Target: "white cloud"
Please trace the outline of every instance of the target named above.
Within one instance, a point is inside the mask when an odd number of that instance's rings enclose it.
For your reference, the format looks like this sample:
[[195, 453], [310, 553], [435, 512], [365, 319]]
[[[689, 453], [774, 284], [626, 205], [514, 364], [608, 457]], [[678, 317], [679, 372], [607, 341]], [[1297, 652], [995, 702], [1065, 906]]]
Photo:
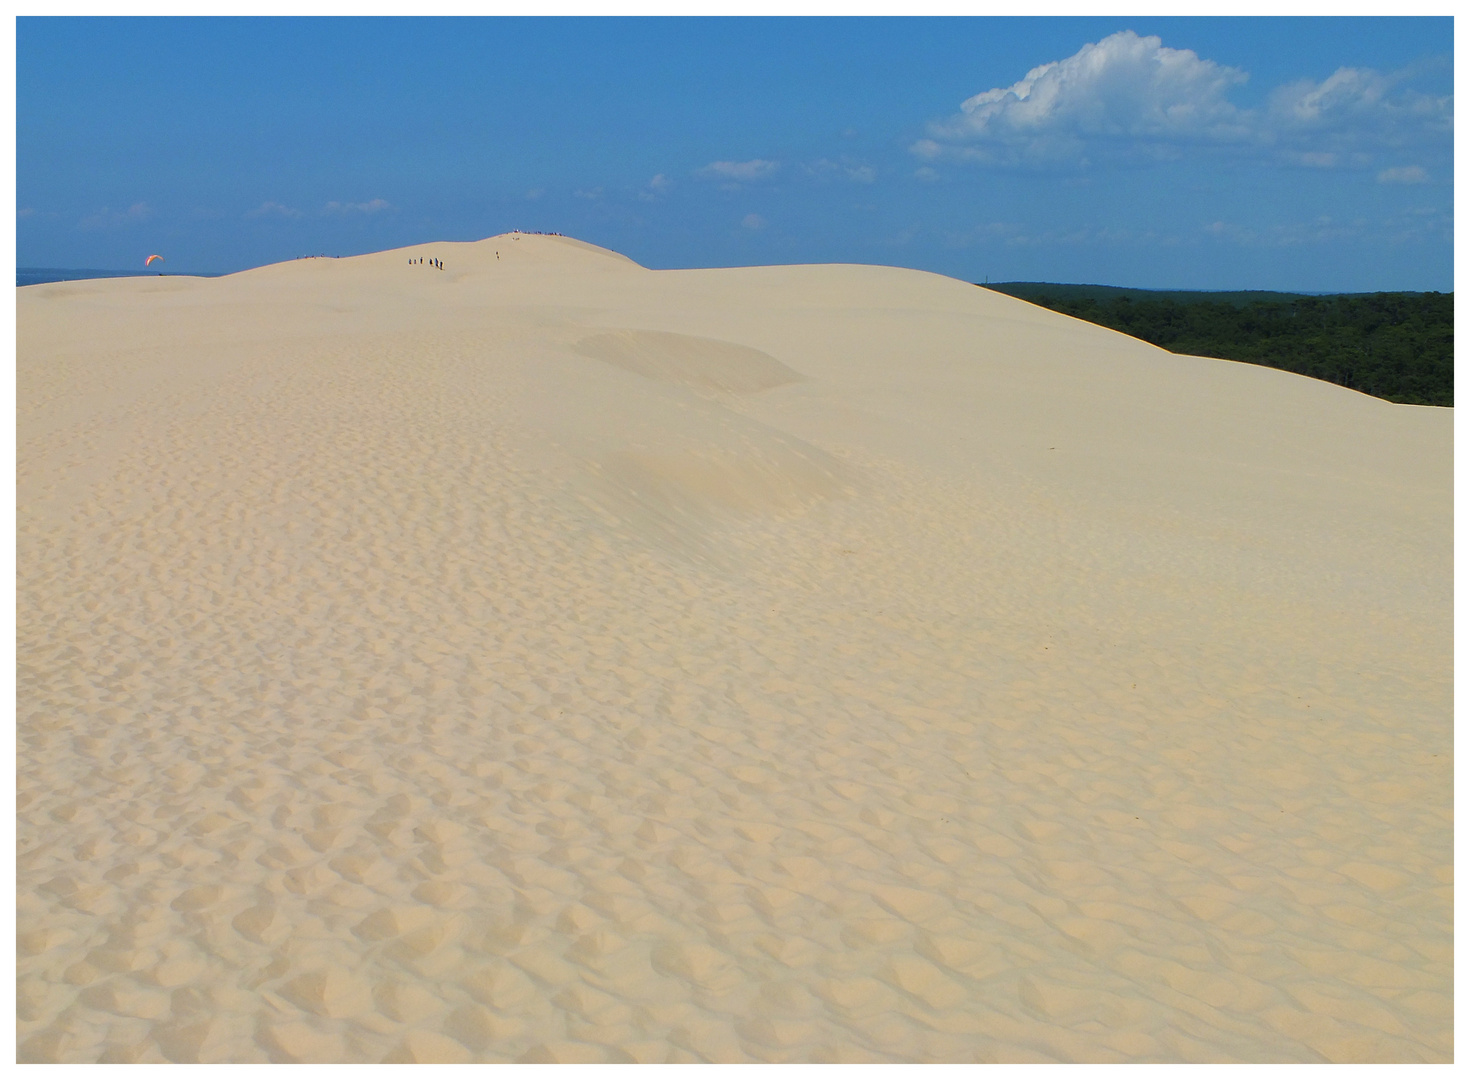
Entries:
[[1160, 39], [1123, 31], [1086, 46], [1069, 58], [1035, 67], [1012, 86], [988, 90], [963, 101], [958, 114], [930, 124], [926, 135], [909, 148], [920, 159], [958, 158], [999, 165], [1076, 165], [1116, 156], [1165, 158], [1178, 156], [1186, 146], [1211, 146], [1271, 157], [1288, 164], [1317, 168], [1370, 167], [1374, 149], [1439, 140], [1448, 152], [1452, 120], [1452, 98], [1426, 95], [1404, 86], [1411, 72], [1385, 74], [1367, 69], [1341, 68], [1323, 81], [1301, 80], [1276, 88], [1262, 110], [1238, 109], [1226, 95], [1248, 79], [1246, 72], [1201, 58], [1192, 51], [1165, 47]]
[[1425, 169], [1419, 166], [1391, 167], [1380, 171], [1377, 176], [1378, 182], [1388, 184], [1417, 184], [1424, 183], [1429, 179]]
[[33, 216], [36, 212], [33, 207], [26, 207], [18, 210], [17, 213], [17, 218], [27, 218]]
[[955, 231], [946, 231], [943, 235], [943, 242], [950, 247], [967, 247], [1013, 241], [1022, 236], [1022, 226], [1016, 223], [1002, 222], [990, 222], [976, 225], [967, 230]]
[[1302, 80], [1279, 87], [1271, 94], [1267, 109], [1260, 122], [1265, 137], [1291, 147], [1310, 145], [1315, 149], [1340, 152], [1441, 141], [1448, 147], [1453, 123], [1453, 98], [1431, 96], [1401, 85], [1410, 76], [1408, 72], [1386, 74], [1366, 69], [1340, 68], [1323, 81]]
[[1329, 169], [1338, 166], [1341, 157], [1336, 153], [1325, 151], [1304, 151], [1298, 152], [1286, 151], [1282, 157], [1289, 163], [1311, 168]]
[[574, 197], [590, 200], [596, 200], [601, 198], [603, 191], [601, 187], [589, 189], [579, 189], [574, 191]]
[[1447, 203], [1443, 207], [1425, 206], [1404, 210], [1376, 220], [1361, 215], [1344, 219], [1324, 215], [1305, 221], [1281, 223], [1251, 227], [1219, 220], [1202, 228], [1204, 235], [1239, 247], [1259, 249], [1306, 247], [1346, 242], [1379, 246], [1409, 243], [1442, 243], [1451, 247], [1454, 242], [1453, 204]]
[[345, 203], [333, 201], [326, 203], [325, 212], [335, 214], [361, 213], [369, 215], [393, 209], [392, 204], [382, 198], [376, 198], [366, 202], [356, 203]]
[[1343, 223], [1325, 214], [1310, 221], [1273, 225], [1262, 228], [1252, 228], [1219, 220], [1204, 227], [1204, 232], [1211, 236], [1240, 246], [1251, 247], [1292, 247], [1325, 243], [1361, 235], [1367, 222], [1361, 219]]
[[643, 201], [650, 202], [656, 201], [659, 197], [666, 194], [673, 188], [674, 184], [665, 174], [660, 173], [651, 178], [644, 189], [638, 193], [638, 198]]
[[1441, 207], [1423, 206], [1406, 210], [1384, 221], [1384, 236], [1392, 243], [1421, 242], [1428, 240], [1442, 242], [1452, 246], [1454, 242], [1454, 216], [1452, 203]]
[[95, 214], [82, 219], [78, 224], [78, 228], [86, 230], [104, 228], [115, 228], [133, 224], [146, 220], [152, 216], [152, 209], [144, 202], [138, 202], [131, 205], [126, 211], [115, 212], [106, 206]]
[[1089, 140], [1240, 139], [1247, 134], [1239, 111], [1225, 97], [1226, 91], [1246, 80], [1246, 73], [1199, 58], [1193, 51], [1164, 47], [1160, 39], [1123, 31], [1086, 46], [1070, 58], [1038, 66], [1010, 87], [992, 89], [963, 101], [959, 115], [930, 125], [929, 137], [911, 147], [918, 156], [931, 159], [947, 154], [997, 162], [1042, 161], [1080, 156]]
[[[1178, 245], [1178, 237], [1151, 229], [1137, 230], [1128, 228], [1102, 227], [1088, 225], [1066, 230], [1051, 230], [1037, 234], [1014, 232], [1006, 236], [1006, 226], [997, 226], [998, 235], [1002, 236], [1006, 246], [1015, 248], [1094, 247], [1165, 247]], [[965, 233], [949, 239], [953, 245], [965, 239]]]
[[759, 230], [765, 227], [767, 223], [763, 217], [755, 213], [748, 213], [742, 220], [741, 224], [743, 228], [751, 230]]
[[780, 162], [759, 159], [743, 162], [716, 161], [696, 171], [695, 175], [703, 177], [738, 182], [751, 182], [768, 178], [780, 168]]
[[1326, 123], [1349, 112], [1370, 109], [1383, 102], [1390, 83], [1386, 78], [1370, 70], [1341, 68], [1320, 84], [1307, 79], [1282, 86], [1273, 92], [1270, 106], [1272, 113], [1284, 122], [1305, 125]]
[[1411, 120], [1438, 122], [1447, 129], [1450, 121], [1449, 98], [1436, 98], [1410, 90], [1394, 93], [1395, 86], [1405, 79], [1405, 74], [1387, 75], [1370, 69], [1340, 68], [1321, 83], [1302, 80], [1280, 87], [1272, 93], [1269, 109], [1278, 124], [1321, 128], [1365, 119], [1380, 125], [1392, 120]]
[[301, 211], [294, 209], [273, 201], [266, 201], [255, 209], [247, 213], [246, 217], [259, 218], [268, 217], [297, 218], [303, 216]]
[[823, 158], [810, 164], [801, 166], [803, 172], [815, 178], [825, 178], [840, 175], [853, 182], [867, 184], [876, 182], [876, 170], [871, 166], [856, 163], [853, 159], [845, 158], [839, 162]]
[[528, 190], [526, 193], [525, 198], [532, 201], [540, 199], [544, 194], [544, 188], [534, 188]]

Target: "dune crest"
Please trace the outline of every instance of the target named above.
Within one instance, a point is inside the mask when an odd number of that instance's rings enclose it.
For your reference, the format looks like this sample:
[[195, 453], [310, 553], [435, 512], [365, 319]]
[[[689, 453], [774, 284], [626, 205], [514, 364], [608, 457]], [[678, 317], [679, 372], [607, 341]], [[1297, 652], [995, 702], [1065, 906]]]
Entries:
[[1176, 355], [958, 281], [895, 268], [814, 265], [658, 272], [569, 238], [510, 234], [345, 258], [294, 261], [213, 280], [129, 279], [28, 287], [17, 291], [17, 1055], [21, 1061], [1449, 1061], [1453, 1059], [1452, 411], [1393, 405], [1279, 371]]

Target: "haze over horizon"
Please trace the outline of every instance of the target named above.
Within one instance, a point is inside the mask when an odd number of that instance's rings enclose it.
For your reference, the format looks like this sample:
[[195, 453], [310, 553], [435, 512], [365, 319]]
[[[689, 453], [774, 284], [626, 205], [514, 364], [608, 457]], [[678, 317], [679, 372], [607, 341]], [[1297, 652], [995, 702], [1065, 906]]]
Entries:
[[1380, 19], [424, 19], [17, 19], [17, 265], [128, 270], [159, 251], [172, 271], [229, 272], [309, 254], [353, 255], [435, 240], [471, 241], [514, 229], [559, 232], [620, 252], [651, 268], [834, 262], [874, 263], [928, 270], [966, 280], [1091, 282], [1144, 288], [1339, 291], [1453, 290], [1453, 21], [1448, 18]]

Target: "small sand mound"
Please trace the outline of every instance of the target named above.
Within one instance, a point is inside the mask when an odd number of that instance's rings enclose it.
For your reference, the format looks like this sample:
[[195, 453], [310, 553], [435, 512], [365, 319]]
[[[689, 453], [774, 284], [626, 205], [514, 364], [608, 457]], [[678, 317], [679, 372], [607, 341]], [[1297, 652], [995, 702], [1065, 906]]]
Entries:
[[701, 391], [723, 393], [753, 393], [802, 380], [803, 376], [768, 354], [753, 348], [719, 340], [658, 331], [626, 330], [585, 337], [573, 346], [578, 353], [655, 380], [686, 386]]
[[655, 503], [748, 513], [791, 511], [811, 502], [838, 493], [842, 483], [840, 464], [814, 448], [773, 443], [766, 454], [735, 458], [717, 451], [661, 456], [634, 453], [614, 454], [606, 469], [629, 482], [639, 496]]
[[755, 429], [741, 438], [615, 450], [592, 462], [585, 493], [595, 505], [655, 548], [698, 560], [722, 559], [717, 550], [723, 524], [765, 516], [781, 517], [800, 513], [828, 499], [855, 492], [856, 473], [844, 463], [810, 444]]

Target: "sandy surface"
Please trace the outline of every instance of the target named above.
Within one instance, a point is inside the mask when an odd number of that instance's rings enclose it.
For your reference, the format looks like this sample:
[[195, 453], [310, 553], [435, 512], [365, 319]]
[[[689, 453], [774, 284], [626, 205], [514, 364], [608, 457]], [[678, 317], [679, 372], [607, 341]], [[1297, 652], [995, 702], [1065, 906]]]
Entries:
[[217, 279], [114, 279], [28, 287], [18, 292], [19, 1056], [27, 1061], [554, 1060], [1451, 1060], [1452, 1047], [1451, 411], [1390, 404], [1280, 371], [1179, 356], [948, 278], [876, 267], [818, 266], [658, 272], [565, 238], [508, 236], [337, 260], [302, 260]]

